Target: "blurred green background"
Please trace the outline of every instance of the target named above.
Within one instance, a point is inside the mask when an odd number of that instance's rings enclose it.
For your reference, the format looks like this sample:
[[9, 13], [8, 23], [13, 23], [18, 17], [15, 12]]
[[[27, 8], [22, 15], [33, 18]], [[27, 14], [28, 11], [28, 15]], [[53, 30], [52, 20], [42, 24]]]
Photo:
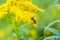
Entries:
[[[14, 28], [12, 27], [13, 24], [10, 23], [14, 20], [12, 19], [12, 21], [10, 21], [11, 19], [9, 17], [5, 17], [5, 19], [0, 20], [0, 29], [2, 29], [5, 30], [9, 26], [9, 28], [7, 30], [9, 29], [10, 30], [10, 34], [8, 34], [9, 36], [6, 36], [4, 39], [0, 39], [0, 40], [18, 40], [17, 38], [19, 38], [19, 40], [46, 40], [49, 39], [49, 40], [60, 40], [59, 38], [60, 38], [60, 0], [33, 0], [33, 2], [31, 2], [40, 8], [44, 9], [45, 11], [44, 13], [39, 13], [39, 12], [36, 12], [37, 15], [38, 15], [39, 19], [37, 22], [38, 23], [38, 27], [37, 28], [34, 28], [32, 25], [29, 25], [28, 23], [23, 23], [22, 21], [19, 28], [18, 28], [18, 34], [15, 33], [14, 30], [13, 30]], [[6, 0], [0, 0], [0, 5], [4, 4], [6, 2]], [[32, 34], [30, 34], [30, 31], [33, 31], [31, 32]], [[16, 35], [18, 35], [18, 37]], [[47, 27], [49, 27], [47, 28]], [[50, 37], [50, 36], [52, 36]], [[13, 31], [12, 30], [13, 30]], [[48, 37], [48, 38], [47, 37]], [[46, 38], [47, 38], [47, 39]]]

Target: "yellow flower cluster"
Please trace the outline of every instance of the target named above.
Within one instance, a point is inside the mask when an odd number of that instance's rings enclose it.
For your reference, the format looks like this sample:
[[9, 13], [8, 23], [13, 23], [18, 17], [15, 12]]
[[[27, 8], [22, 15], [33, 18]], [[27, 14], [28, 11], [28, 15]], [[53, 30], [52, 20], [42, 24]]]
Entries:
[[[35, 13], [36, 12], [42, 12], [43, 13], [45, 11], [39, 8], [33, 4], [32, 5], [32, 0], [7, 0], [5, 4], [1, 5], [0, 6], [0, 17], [1, 19], [4, 15], [8, 14], [7, 11], [9, 11], [9, 12], [14, 14], [15, 16], [16, 23], [17, 21], [21, 21], [21, 20], [25, 22], [27, 22], [31, 24], [33, 23], [31, 22], [34, 22], [36, 20], [37, 16]], [[34, 19], [31, 19], [32, 18]], [[36, 25], [35, 24], [35, 26], [36, 26]]]
[[5, 15], [6, 17], [7, 11], [8, 7], [7, 9], [8, 6], [5, 5], [7, 4], [2, 4], [4, 5], [0, 5], [0, 19]]

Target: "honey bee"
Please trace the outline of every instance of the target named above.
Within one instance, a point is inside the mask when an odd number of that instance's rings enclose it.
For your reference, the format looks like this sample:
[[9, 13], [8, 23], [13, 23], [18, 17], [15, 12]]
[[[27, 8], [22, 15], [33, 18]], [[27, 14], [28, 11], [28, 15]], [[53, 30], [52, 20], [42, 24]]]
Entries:
[[33, 22], [33, 24], [36, 24], [36, 20], [32, 17], [31, 19]]

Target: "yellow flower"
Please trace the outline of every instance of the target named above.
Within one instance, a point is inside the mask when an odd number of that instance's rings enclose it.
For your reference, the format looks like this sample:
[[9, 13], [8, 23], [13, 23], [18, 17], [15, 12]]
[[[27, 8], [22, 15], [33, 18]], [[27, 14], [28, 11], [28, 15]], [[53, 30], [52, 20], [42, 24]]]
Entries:
[[34, 12], [42, 12], [43, 14], [44, 10], [42, 9], [37, 7], [36, 5], [32, 4], [32, 2], [28, 1], [18, 1], [17, 3], [16, 1], [16, 6], [19, 6], [21, 10], [27, 11], [25, 10], [29, 11]]
[[1, 6], [0, 7], [0, 19], [4, 16], [8, 15], [7, 14], [7, 8], [8, 10], [7, 6], [3, 5]]
[[10, 7], [10, 10], [8, 10], [12, 13], [14, 13], [16, 10], [15, 11], [16, 7], [17, 6], [14, 6]]
[[24, 17], [22, 20], [29, 23], [29, 24], [33, 24], [33, 20], [31, 19], [32, 17], [35, 18], [33, 17], [37, 15], [32, 12], [25, 11], [23, 15]]
[[[36, 12], [42, 12], [43, 14], [44, 10], [37, 7], [36, 5], [32, 4], [32, 1], [31, 3], [32, 0], [7, 0], [6, 3], [0, 6], [0, 9], [3, 9], [1, 10], [0, 11], [3, 12], [1, 14], [2, 16], [1, 15], [0, 18], [3, 16], [3, 15], [7, 14], [7, 10], [15, 15], [15, 20], [17, 21], [21, 20], [25, 22], [27, 22], [31, 24], [35, 24], [33, 23], [35, 21], [30, 18], [34, 18], [35, 20], [36, 21], [38, 17], [35, 13]], [[12, 6], [11, 7], [11, 5], [12, 5]], [[36, 26], [37, 25], [35, 25], [35, 26]]]
[[38, 12], [38, 11], [43, 13], [44, 11], [44, 10], [39, 8], [35, 5], [28, 1], [24, 1], [23, 0], [22, 5], [26, 5], [25, 6], [29, 11]]
[[10, 5], [12, 2], [16, 2], [16, 0], [6, 0], [6, 4]]
[[1, 11], [0, 12], [0, 20], [3, 16], [3, 15]]

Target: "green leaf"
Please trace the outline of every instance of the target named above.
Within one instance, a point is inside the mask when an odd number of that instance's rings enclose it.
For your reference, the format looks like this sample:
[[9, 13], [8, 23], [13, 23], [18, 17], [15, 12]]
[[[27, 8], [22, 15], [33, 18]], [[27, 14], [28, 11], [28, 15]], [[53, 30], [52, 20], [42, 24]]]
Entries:
[[46, 29], [48, 30], [55, 34], [56, 35], [60, 35], [60, 31], [56, 29], [48, 27], [50, 28]]
[[45, 38], [42, 40], [47, 40], [55, 38], [60, 38], [60, 36], [50, 36]]

